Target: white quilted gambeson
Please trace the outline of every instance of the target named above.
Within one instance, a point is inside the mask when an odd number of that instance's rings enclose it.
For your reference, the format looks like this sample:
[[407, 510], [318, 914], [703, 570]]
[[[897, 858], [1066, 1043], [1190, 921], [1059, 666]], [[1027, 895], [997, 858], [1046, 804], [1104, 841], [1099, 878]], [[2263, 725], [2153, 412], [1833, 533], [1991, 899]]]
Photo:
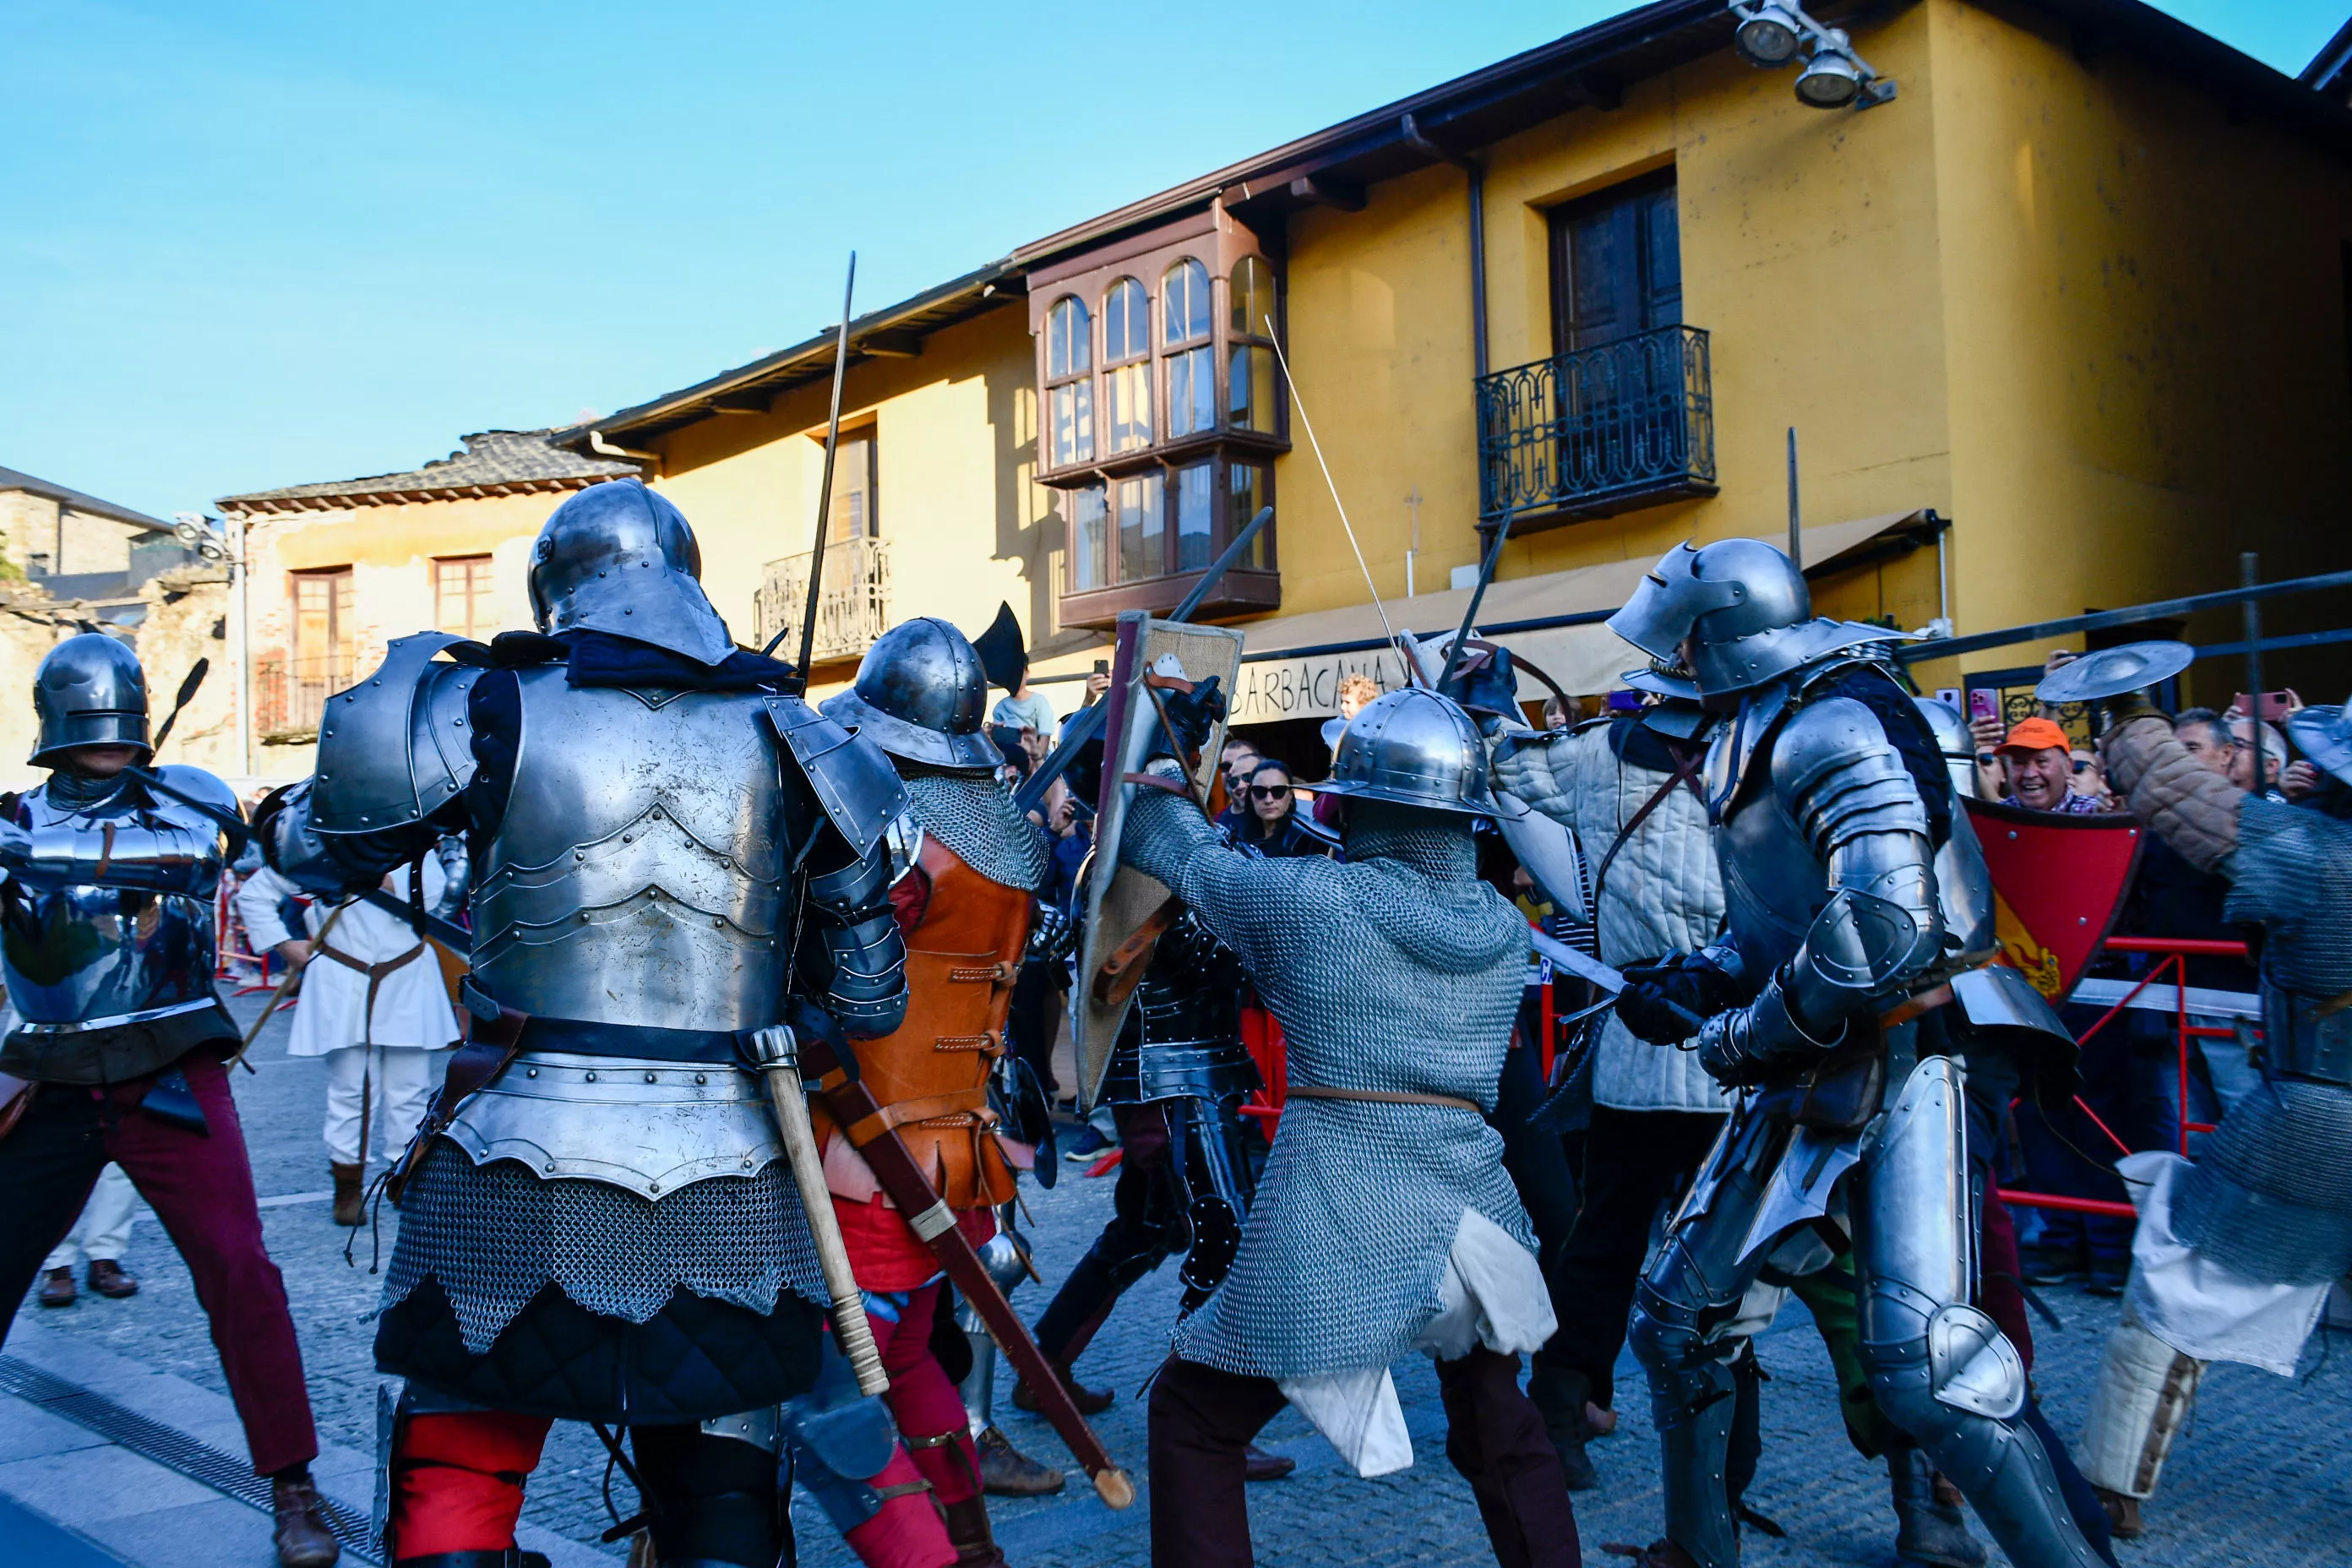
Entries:
[[[1597, 910], [1600, 958], [1613, 968], [1706, 945], [1722, 927], [1726, 900], [1705, 808], [1694, 791], [1679, 785], [1636, 829], [1609, 868]], [[1577, 832], [1586, 861], [1595, 875], [1621, 829], [1666, 780], [1668, 774], [1623, 762], [1610, 745], [1610, 722], [1596, 720], [1551, 742], [1527, 761], [1549, 770], [1553, 792], [1529, 801]], [[1597, 1047], [1592, 1092], [1596, 1103], [1630, 1110], [1722, 1110], [1728, 1102], [1690, 1050], [1651, 1045], [1638, 1038], [1612, 1013]]]

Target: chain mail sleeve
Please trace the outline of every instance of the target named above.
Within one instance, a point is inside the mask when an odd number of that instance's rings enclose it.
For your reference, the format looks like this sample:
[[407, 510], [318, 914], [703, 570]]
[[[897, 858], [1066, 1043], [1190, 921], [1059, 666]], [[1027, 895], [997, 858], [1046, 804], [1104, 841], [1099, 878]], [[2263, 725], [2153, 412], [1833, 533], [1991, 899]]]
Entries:
[[1327, 902], [1336, 882], [1337, 865], [1323, 858], [1262, 858], [1247, 855], [1225, 840], [1193, 804], [1158, 790], [1139, 789], [1130, 808], [1121, 841], [1121, 859], [1161, 881], [1195, 910], [1209, 931], [1237, 952], [1252, 973], [1286, 967], [1319, 937], [1309, 910]]
[[2240, 806], [2248, 795], [2199, 761], [2175, 736], [2168, 721], [2151, 716], [2125, 722], [2101, 739], [2100, 751], [2113, 786], [2128, 799], [2133, 813], [2172, 848], [2202, 871], [2233, 875], [2231, 860], [2239, 844]]

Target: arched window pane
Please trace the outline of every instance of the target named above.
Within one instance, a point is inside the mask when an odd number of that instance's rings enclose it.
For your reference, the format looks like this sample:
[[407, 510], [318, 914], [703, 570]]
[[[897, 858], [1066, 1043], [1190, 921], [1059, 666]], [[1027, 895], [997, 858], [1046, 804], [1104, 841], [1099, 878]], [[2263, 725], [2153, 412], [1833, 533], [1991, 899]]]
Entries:
[[1105, 296], [1105, 362], [1114, 363], [1150, 353], [1149, 296], [1139, 282], [1130, 278], [1117, 280]]
[[1170, 268], [1163, 279], [1163, 313], [1167, 341], [1171, 346], [1206, 339], [1211, 331], [1211, 303], [1208, 271], [1200, 262], [1185, 258]]
[[1048, 317], [1048, 379], [1057, 379], [1089, 369], [1091, 343], [1091, 319], [1083, 303], [1074, 298], [1066, 298], [1055, 303]]
[[1234, 428], [1271, 433], [1276, 433], [1276, 358], [1271, 348], [1252, 344], [1236, 344], [1231, 351], [1228, 390], [1229, 424]]
[[1236, 264], [1231, 275], [1229, 290], [1231, 326], [1233, 334], [1264, 338], [1269, 335], [1266, 322], [1276, 315], [1276, 305], [1273, 272], [1265, 261], [1255, 257], [1244, 257]]
[[1082, 591], [1108, 586], [1108, 511], [1103, 487], [1096, 486], [1065, 493], [1064, 508], [1069, 520], [1070, 584], [1071, 591]]

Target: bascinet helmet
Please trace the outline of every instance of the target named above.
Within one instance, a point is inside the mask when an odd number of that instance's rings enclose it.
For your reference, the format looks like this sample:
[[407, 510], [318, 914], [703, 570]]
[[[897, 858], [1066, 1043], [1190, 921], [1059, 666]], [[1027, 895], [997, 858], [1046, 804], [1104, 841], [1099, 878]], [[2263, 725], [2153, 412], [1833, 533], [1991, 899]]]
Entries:
[[1487, 753], [1475, 721], [1458, 704], [1424, 688], [1412, 687], [1384, 694], [1363, 706], [1340, 735], [1329, 781], [1316, 787], [1323, 793], [1437, 811], [1484, 816], [1496, 816], [1497, 807], [1489, 787]]
[[62, 641], [45, 657], [37, 669], [33, 697], [38, 725], [36, 751], [28, 761], [37, 766], [61, 766], [66, 749], [84, 745], [129, 744], [149, 754], [148, 705], [142, 670], [135, 653], [124, 643], [103, 633], [84, 633]]
[[699, 584], [699, 549], [685, 517], [671, 501], [633, 478], [597, 483], [569, 498], [551, 515], [534, 543], [529, 577], [530, 603], [539, 629], [548, 635], [588, 627], [679, 652], [710, 667], [722, 663], [735, 649], [730, 635]]
[[1820, 650], [1817, 638], [1805, 631], [1811, 622], [1810, 595], [1801, 572], [1780, 550], [1760, 541], [1735, 538], [1696, 548], [1685, 542], [1662, 557], [1625, 605], [1607, 622], [1612, 629], [1664, 666], [1681, 662], [1680, 646], [1687, 637], [1693, 644], [1688, 665], [1701, 692], [1709, 695], [1745, 690], [1794, 669]]
[[942, 767], [993, 770], [1003, 758], [986, 733], [987, 684], [980, 655], [958, 628], [944, 620], [922, 616], [890, 628], [866, 654], [852, 689], [831, 697], [819, 706], [830, 719], [858, 732], [894, 756]]

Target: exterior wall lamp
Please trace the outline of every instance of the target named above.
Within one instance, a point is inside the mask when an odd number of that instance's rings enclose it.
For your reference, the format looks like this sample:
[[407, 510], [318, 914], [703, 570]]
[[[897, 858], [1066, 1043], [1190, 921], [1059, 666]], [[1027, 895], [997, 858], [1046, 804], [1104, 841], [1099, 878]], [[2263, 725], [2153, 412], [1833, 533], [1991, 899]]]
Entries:
[[1870, 108], [1895, 98], [1896, 83], [1881, 78], [1853, 49], [1846, 32], [1817, 23], [1793, 0], [1732, 0], [1729, 8], [1738, 18], [1734, 46], [1743, 59], [1760, 68], [1780, 68], [1806, 55], [1805, 66], [1794, 82], [1799, 101], [1820, 109]]

